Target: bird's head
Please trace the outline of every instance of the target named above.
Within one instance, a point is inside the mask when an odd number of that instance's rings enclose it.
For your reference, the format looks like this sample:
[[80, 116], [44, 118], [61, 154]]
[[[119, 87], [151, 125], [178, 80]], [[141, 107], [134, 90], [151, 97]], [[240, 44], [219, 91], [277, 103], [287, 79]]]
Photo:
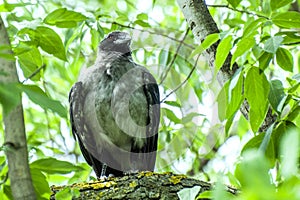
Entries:
[[123, 54], [129, 53], [130, 52], [130, 48], [131, 38], [129, 34], [125, 32], [117, 31], [115, 31], [110, 33], [100, 42], [99, 46], [99, 50], [101, 51], [110, 52], [119, 52]]

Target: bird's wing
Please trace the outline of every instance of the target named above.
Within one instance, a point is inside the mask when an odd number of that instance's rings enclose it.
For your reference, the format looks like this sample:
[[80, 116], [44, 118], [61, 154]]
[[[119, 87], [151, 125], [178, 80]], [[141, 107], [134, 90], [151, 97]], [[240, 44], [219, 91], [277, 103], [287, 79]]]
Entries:
[[89, 133], [88, 127], [87, 127], [85, 123], [85, 119], [83, 115], [84, 95], [83, 93], [82, 82], [77, 82], [72, 88], [69, 94], [70, 112], [70, 120], [72, 128], [72, 132], [75, 139], [76, 141], [77, 139], [82, 153], [85, 159], [89, 165], [93, 167], [98, 178], [99, 177], [100, 177], [102, 169], [102, 163], [96, 159], [94, 157], [87, 149], [84, 145], [82, 137], [83, 137]]
[[148, 110], [147, 114], [146, 139], [146, 140], [142, 148], [137, 148], [136, 146], [132, 146], [132, 152], [136, 152], [143, 153], [143, 160], [144, 164], [143, 166], [143, 170], [147, 170], [152, 171], [154, 170], [154, 165], [155, 165], [157, 145], [158, 135], [158, 130], [160, 115], [160, 108], [159, 91], [158, 86], [153, 76], [148, 71], [144, 70], [143, 70], [142, 74], [143, 82], [143, 92], [146, 99], [147, 105], [147, 110]]

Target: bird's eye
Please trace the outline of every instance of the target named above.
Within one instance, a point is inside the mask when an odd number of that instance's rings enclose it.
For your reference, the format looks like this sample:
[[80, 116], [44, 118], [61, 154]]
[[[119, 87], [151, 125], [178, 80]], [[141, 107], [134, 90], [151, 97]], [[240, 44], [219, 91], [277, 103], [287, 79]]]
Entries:
[[113, 40], [114, 38], [114, 36], [110, 35], [109, 34], [108, 39]]

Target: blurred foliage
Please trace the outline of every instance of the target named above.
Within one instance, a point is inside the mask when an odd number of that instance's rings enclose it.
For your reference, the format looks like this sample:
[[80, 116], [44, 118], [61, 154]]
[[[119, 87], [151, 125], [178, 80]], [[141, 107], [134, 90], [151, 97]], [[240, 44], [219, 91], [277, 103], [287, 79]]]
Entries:
[[[159, 133], [159, 149], [156, 167], [157, 171], [171, 171], [187, 174], [204, 180], [223, 182], [242, 189], [243, 193], [236, 199], [300, 199], [299, 157], [300, 109], [300, 59], [299, 48], [300, 38], [299, 31], [300, 27], [299, 0], [268, 0], [264, 1], [252, 0], [223, 0], [207, 1], [210, 11], [220, 30], [219, 34], [210, 35], [200, 44], [194, 40], [191, 31], [187, 32], [187, 24], [175, 0], [157, 1], [126, 0], [122, 1], [95, 0], [71, 1], [35, 1], [17, 0], [1, 2], [0, 7], [1, 15], [6, 23], [15, 57], [2, 54], [4, 46], [0, 46], [0, 56], [9, 59], [16, 59], [21, 84], [0, 84], [0, 103], [5, 114], [20, 101], [15, 93], [22, 92], [31, 170], [35, 188], [40, 199], [48, 199], [50, 194], [49, 184], [68, 184], [94, 179], [94, 175], [82, 157], [79, 149], [72, 137], [67, 114], [68, 108], [68, 92], [76, 80], [81, 67], [93, 64], [99, 41], [108, 33], [114, 30], [125, 30], [133, 36], [132, 48], [135, 61], [146, 66], [153, 74], [160, 85], [161, 99], [163, 99], [161, 121]], [[233, 55], [231, 63], [237, 62], [240, 68], [232, 78], [224, 86], [220, 86], [216, 78], [217, 71], [222, 65], [230, 51]], [[11, 199], [10, 182], [6, 178], [8, 169], [3, 151], [0, 151], [0, 199]], [[220, 38], [220, 42], [216, 57], [216, 70], [209, 70], [204, 57], [197, 58], [199, 54]], [[258, 133], [269, 106], [277, 117], [276, 121], [266, 132]], [[248, 122], [240, 113], [239, 109], [245, 98], [250, 106]], [[214, 192], [205, 195], [218, 199], [222, 196], [231, 200], [232, 196], [226, 196], [220, 184]], [[0, 132], [3, 136], [4, 124], [0, 123]], [[65, 190], [61, 196], [69, 196], [70, 191]], [[1, 135], [0, 144], [4, 141]], [[0, 121], [4, 117], [0, 113]]]

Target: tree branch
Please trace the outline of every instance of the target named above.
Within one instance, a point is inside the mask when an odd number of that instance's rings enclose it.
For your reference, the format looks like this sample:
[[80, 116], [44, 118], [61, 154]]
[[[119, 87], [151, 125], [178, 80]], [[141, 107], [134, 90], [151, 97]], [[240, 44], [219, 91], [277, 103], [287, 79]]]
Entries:
[[234, 11], [247, 14], [249, 15], [256, 16], [262, 18], [269, 19], [268, 17], [255, 13], [244, 10], [237, 9], [229, 6], [230, 5], [206, 5], [209, 7], [220, 8], [224, 8]]
[[198, 60], [200, 56], [199, 54], [197, 57], [194, 65], [190, 72], [184, 81], [181, 83], [174, 89], [161, 100], [160, 103], [163, 103], [168, 97], [179, 89], [186, 83], [193, 73], [194, 71], [197, 66]]
[[[195, 37], [198, 41], [202, 41], [209, 35], [215, 33], [219, 33], [217, 25], [210, 14], [206, 4], [204, 0], [176, 0], [181, 9]], [[218, 79], [221, 85], [222, 85], [232, 77], [238, 68], [238, 64], [234, 63], [231, 69], [230, 64], [232, 56], [230, 52], [219, 72], [218, 73]], [[215, 69], [215, 64], [216, 52], [219, 41], [209, 47], [204, 53], [210, 67], [210, 68]], [[270, 108], [265, 119], [265, 120], [260, 129], [260, 131], [266, 131], [269, 126], [276, 120], [276, 116], [272, 114]], [[240, 110], [244, 116], [248, 119], [248, 114], [249, 106], [246, 100], [242, 105]]]
[[[74, 184], [70, 186], [55, 186], [51, 188], [52, 190], [51, 200], [60, 199], [55, 197], [55, 194], [62, 190], [69, 187], [71, 191], [77, 190], [80, 194], [76, 197], [73, 195], [72, 199], [99, 199], [103, 200], [110, 199], [170, 199], [175, 200], [180, 198], [177, 193], [183, 189], [191, 188], [196, 186], [200, 186], [198, 194], [199, 194], [205, 191], [209, 191], [213, 189], [213, 185], [209, 183], [195, 179], [189, 178], [184, 175], [178, 175], [171, 173], [162, 173], [162, 174], [150, 172], [139, 172], [141, 173], [127, 175], [122, 177], [111, 177], [107, 179], [102, 179], [98, 181], [87, 183], [82, 183]], [[231, 187], [224, 188], [229, 192], [233, 194], [237, 194], [238, 190]]]
[[177, 48], [174, 56], [173, 57], [171, 61], [167, 67], [166, 71], [164, 72], [166, 73], [162, 73], [162, 76], [161, 76], [159, 85], [161, 85], [164, 81], [168, 74], [173, 64], [174, 64], [177, 57], [180, 49], [181, 49], [182, 45], [183, 44], [185, 39], [186, 39], [186, 35], [187, 36], [190, 29], [188, 28], [185, 33], [182, 39]]
[[[5, 136], [4, 141], [5, 144], [9, 144], [13, 147], [5, 151], [8, 163], [9, 170], [8, 175], [10, 179], [10, 183], [13, 196], [15, 200], [24, 199], [36, 199], [36, 197], [32, 183], [28, 162], [27, 142], [26, 141], [25, 129], [23, 111], [22, 103], [20, 100], [20, 103], [8, 113], [4, 113]], [[0, 58], [0, 72], [4, 72], [0, 77], [0, 83], [17, 83], [19, 82], [17, 74], [16, 66], [14, 61], [1, 57]], [[10, 46], [10, 42], [8, 37], [7, 32], [2, 19], [0, 15], [0, 39], [1, 45]], [[5, 54], [13, 54], [11, 50], [6, 50]]]

